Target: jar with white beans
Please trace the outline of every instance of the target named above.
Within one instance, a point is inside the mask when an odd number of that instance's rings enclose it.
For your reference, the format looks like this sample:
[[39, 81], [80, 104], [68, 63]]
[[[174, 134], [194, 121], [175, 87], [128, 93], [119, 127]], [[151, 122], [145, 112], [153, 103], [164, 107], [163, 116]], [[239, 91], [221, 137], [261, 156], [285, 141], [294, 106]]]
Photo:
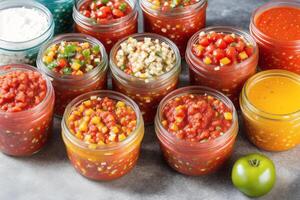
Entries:
[[179, 76], [181, 69], [181, 59], [179, 51], [175, 44], [165, 37], [156, 34], [146, 33], [141, 34], [135, 34], [121, 40], [114, 46], [110, 54], [110, 67], [112, 74], [112, 78], [113, 88], [118, 91], [125, 94], [133, 99], [139, 106], [142, 112], [145, 123], [152, 123], [155, 116], [157, 107], [161, 99], [170, 92], [177, 88], [177, 84], [179, 80]]
[[39, 3], [35, 1], [30, 1], [6, 0], [0, 2], [0, 65], [15, 63], [30, 64], [34, 65], [36, 61], [37, 54], [41, 46], [52, 38], [54, 33], [54, 26], [53, 17], [50, 11], [46, 7]]

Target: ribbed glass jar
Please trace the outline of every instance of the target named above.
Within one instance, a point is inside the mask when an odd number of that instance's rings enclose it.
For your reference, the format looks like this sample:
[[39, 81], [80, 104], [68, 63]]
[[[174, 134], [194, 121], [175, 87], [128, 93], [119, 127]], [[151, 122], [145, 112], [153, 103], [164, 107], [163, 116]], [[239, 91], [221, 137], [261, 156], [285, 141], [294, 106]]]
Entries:
[[35, 65], [38, 52], [42, 45], [47, 42], [53, 37], [54, 31], [54, 24], [53, 17], [50, 11], [46, 7], [39, 3], [35, 1], [27, 0], [29, 1], [9, 0], [4, 1], [0, 1], [0, 10], [19, 7], [23, 7], [35, 9], [39, 10], [44, 13], [47, 17], [49, 24], [48, 29], [38, 37], [28, 41], [18, 42], [6, 41], [0, 39], [0, 65], [4, 65], [14, 63], [26, 64]]
[[162, 36], [156, 34], [146, 33], [141, 34], [136, 34], [129, 36], [139, 41], [143, 41], [145, 37], [146, 38], [157, 39], [161, 42], [166, 42], [174, 52], [176, 57], [176, 61], [173, 68], [168, 72], [162, 75], [145, 80], [145, 79], [135, 77], [127, 74], [118, 67], [117, 68], [116, 54], [119, 49], [121, 44], [129, 38], [125, 37], [117, 43], [115, 45], [111, 51], [110, 56], [110, 67], [112, 74], [112, 82], [114, 90], [118, 91], [128, 96], [134, 100], [139, 106], [142, 112], [145, 123], [153, 123], [156, 112], [157, 107], [161, 99], [170, 92], [177, 88], [177, 85], [179, 81], [179, 77], [181, 69], [181, 60], [180, 55], [178, 49], [174, 43], [168, 39]]
[[14, 156], [28, 156], [33, 154], [39, 151], [46, 143], [52, 130], [52, 124], [54, 105], [54, 91], [50, 81], [41, 71], [34, 67], [28, 65], [20, 64], [12, 64], [8, 66], [0, 66], [0, 77], [8, 73], [15, 71], [31, 71], [40, 73], [46, 81], [47, 87], [46, 95], [44, 99], [36, 106], [28, 110], [17, 112], [4, 112], [0, 111], [0, 149], [3, 153]]
[[[144, 123], [138, 107], [131, 99], [122, 94], [116, 92], [103, 90], [101, 91], [96, 91], [84, 94], [73, 100], [68, 106], [64, 114], [62, 122], [62, 135], [66, 148], [68, 156], [72, 164], [79, 173], [88, 178], [96, 180], [106, 181], [116, 179], [126, 174], [135, 166], [139, 156], [141, 144], [144, 134]], [[122, 101], [133, 108], [136, 114], [137, 120], [136, 128], [126, 139], [121, 142], [104, 145], [99, 145], [90, 149], [89, 145], [75, 137], [69, 130], [67, 120], [73, 108], [92, 96], [103, 97], [107, 97], [111, 99]]]
[[[222, 166], [227, 159], [231, 156], [234, 146], [237, 134], [238, 134], [238, 120], [237, 113], [233, 104], [226, 96], [216, 90], [205, 87], [197, 86], [190, 86], [175, 90], [166, 96], [161, 102], [158, 108], [155, 120], [155, 131], [160, 144], [160, 148], [166, 160], [170, 167], [179, 172], [187, 175], [191, 175], [195, 176], [213, 173]], [[220, 100], [233, 111], [233, 119], [231, 127], [226, 133], [212, 140], [204, 142], [190, 142], [178, 139], [176, 136], [168, 132], [163, 126], [162, 121], [163, 110], [168, 101], [187, 94], [202, 95], [206, 94]]]
[[[102, 89], [106, 89], [107, 85], [107, 78], [108, 60], [106, 52], [104, 46], [96, 39], [88, 35], [82, 34], [78, 34], [75, 33], [71, 34], [66, 34], [60, 35], [56, 37], [48, 43], [41, 48], [38, 56], [37, 63], [38, 68], [42, 70], [50, 79], [52, 83], [55, 90], [55, 114], [61, 118], [67, 105], [76, 97], [87, 92]], [[101, 63], [92, 70], [84, 74], [79, 76], [75, 75], [62, 75], [58, 73], [51, 71], [43, 62], [43, 56], [46, 50], [51, 46], [55, 44], [61, 43], [62, 41], [79, 42], [87, 42], [93, 45], [97, 45], [100, 47], [101, 57]]]

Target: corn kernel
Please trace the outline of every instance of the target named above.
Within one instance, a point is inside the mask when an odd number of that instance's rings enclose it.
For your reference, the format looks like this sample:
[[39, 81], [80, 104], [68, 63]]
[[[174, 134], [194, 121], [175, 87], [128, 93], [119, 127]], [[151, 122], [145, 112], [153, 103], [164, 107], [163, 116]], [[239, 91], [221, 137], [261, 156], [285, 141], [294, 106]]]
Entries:
[[118, 140], [121, 141], [125, 140], [126, 139], [126, 135], [124, 134], [122, 134], [118, 136]]
[[83, 132], [87, 131], [88, 127], [86, 122], [82, 122], [79, 127], [79, 130]]
[[89, 108], [91, 109], [89, 109], [85, 111], [85, 115], [89, 116], [93, 114], [94, 110], [93, 112], [93, 109]]
[[101, 121], [100, 117], [96, 116], [92, 118], [91, 121], [93, 124], [98, 125], [102, 122]]
[[225, 112], [224, 114], [224, 118], [227, 120], [232, 120], [232, 114], [229, 112]]
[[112, 131], [113, 132], [117, 134], [119, 132], [119, 128], [116, 126], [115, 126], [111, 129]]
[[116, 105], [116, 107], [124, 107], [125, 105], [125, 103], [121, 101], [118, 101]]
[[231, 63], [231, 60], [229, 58], [225, 57], [221, 59], [220, 62], [221, 66], [227, 65], [227, 64]]
[[174, 123], [173, 123], [170, 128], [172, 131], [178, 131], [178, 126]]
[[239, 58], [242, 60], [244, 60], [248, 58], [248, 56], [246, 52], [244, 51], [240, 53], [239, 54]]
[[79, 70], [81, 66], [79, 63], [74, 62], [73, 64], [72, 62], [71, 68], [75, 70]]
[[203, 61], [205, 64], [210, 65], [212, 62], [211, 58], [207, 57], [205, 57]]

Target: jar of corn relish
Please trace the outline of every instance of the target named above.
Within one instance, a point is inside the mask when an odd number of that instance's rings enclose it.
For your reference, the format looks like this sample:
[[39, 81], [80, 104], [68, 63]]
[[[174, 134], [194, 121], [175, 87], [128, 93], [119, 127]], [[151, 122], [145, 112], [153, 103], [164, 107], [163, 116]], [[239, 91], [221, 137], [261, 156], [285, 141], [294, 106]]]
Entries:
[[158, 34], [166, 37], [173, 41], [178, 47], [180, 51], [181, 56], [185, 56], [185, 52], [187, 43], [191, 36], [199, 30], [205, 27], [206, 22], [206, 18], [207, 0], [197, 0], [185, 1], [181, 0], [177, 1], [165, 0], [140, 0], [140, 5], [143, 12], [144, 22], [144, 28], [145, 32], [157, 33]]
[[272, 1], [260, 7], [253, 12], [250, 25], [250, 32], [256, 41], [260, 49], [259, 66], [263, 69], [281, 69], [291, 71], [300, 74], [300, 2], [297, 0], [281, 0], [279, 1]]
[[232, 100], [236, 106], [238, 103], [239, 95], [246, 80], [253, 75], [256, 71], [258, 60], [258, 48], [254, 39], [246, 32], [236, 28], [217, 26], [203, 29], [193, 35], [193, 36], [189, 41], [186, 53], [186, 60], [189, 67], [189, 71], [190, 81], [192, 85], [200, 85], [210, 87], [222, 92]]
[[116, 179], [128, 173], [135, 165], [139, 156], [141, 144], [144, 134], [144, 123], [138, 106], [129, 98], [122, 94], [116, 92], [103, 90], [87, 93], [82, 95], [73, 100], [68, 106], [64, 114], [62, 122], [62, 134], [68, 156], [72, 164], [79, 173], [88, 178], [95, 180], [100, 180], [104, 181]]
[[104, 46], [96, 39], [88, 35], [72, 33], [74, 34], [66, 34], [55, 37], [55, 38], [41, 48], [38, 56], [37, 65], [51, 80], [55, 91], [55, 114], [61, 118], [68, 103], [76, 97], [84, 93], [100, 89], [105, 89], [107, 86], [107, 80], [108, 58]]
[[122, 38], [132, 34], [137, 33], [138, 29], [138, 16], [137, 5], [136, 0], [123, 0], [119, 1], [115, 0], [105, 0], [104, 3], [100, 0], [77, 0], [73, 10], [73, 18], [75, 22], [75, 30], [78, 32], [87, 34], [92, 36], [96, 38], [102, 42], [108, 53], [116, 42]]
[[54, 91], [50, 81], [41, 71], [29, 65], [17, 64], [10, 64], [12, 65], [1, 66], [0, 69], [0, 149], [3, 153], [14, 156], [29, 156], [39, 151], [46, 143], [51, 133], [54, 104]]
[[155, 129], [157, 137], [159, 141], [161, 150], [167, 163], [175, 170], [183, 174], [197, 176], [212, 173], [221, 167], [227, 159], [231, 156], [238, 131], [238, 122], [237, 113], [232, 102], [226, 96], [219, 92], [209, 88], [198, 86], [190, 86], [175, 90], [166, 96], [160, 103], [155, 120]]
[[59, 34], [64, 33], [71, 32], [73, 28], [73, 22], [72, 17], [74, 2], [74, 0], [38, 0], [39, 2], [43, 4], [52, 12], [55, 24], [55, 34]]
[[300, 103], [299, 99], [300, 95], [300, 76], [294, 73], [284, 70], [266, 70], [255, 75], [247, 81], [242, 91], [240, 98], [240, 104], [246, 132], [249, 139], [253, 144], [262, 149], [269, 151], [281, 151], [288, 150], [296, 146], [300, 143]]
[[141, 34], [135, 34], [125, 38], [116, 43], [110, 54], [110, 67], [112, 74], [112, 78], [113, 88], [118, 91], [125, 94], [134, 100], [140, 106], [145, 123], [152, 123], [155, 116], [157, 107], [161, 99], [170, 92], [176, 89], [179, 80], [179, 76], [181, 68], [181, 59], [178, 49], [175, 44], [165, 37], [156, 34], [145, 33]]

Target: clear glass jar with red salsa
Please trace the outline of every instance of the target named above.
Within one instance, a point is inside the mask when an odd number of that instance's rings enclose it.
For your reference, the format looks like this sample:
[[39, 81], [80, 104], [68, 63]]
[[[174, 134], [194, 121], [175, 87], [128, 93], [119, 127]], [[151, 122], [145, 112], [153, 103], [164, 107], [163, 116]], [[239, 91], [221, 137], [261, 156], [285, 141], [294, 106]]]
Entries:
[[202, 28], [204, 28], [206, 23], [206, 18], [207, 0], [203, 0], [195, 1], [197, 0], [186, 1], [178, 0], [180, 1], [160, 0], [140, 0], [140, 5], [143, 12], [144, 22], [144, 28], [145, 32], [157, 33], [166, 37], [173, 41], [178, 47], [180, 51], [181, 57], [185, 56], [185, 52], [188, 41], [192, 35]]
[[236, 106], [238, 103], [239, 95], [246, 80], [256, 72], [258, 60], [258, 48], [256, 43], [252, 37], [247, 33], [237, 28], [217, 26], [203, 29], [196, 33], [189, 41], [186, 53], [186, 58], [189, 68], [190, 81], [192, 85], [200, 85], [210, 87], [222, 92], [232, 100]]
[[95, 180], [100, 180], [104, 181], [116, 179], [128, 173], [135, 165], [139, 156], [141, 144], [144, 134], [144, 123], [139, 109], [137, 104], [123, 94], [112, 91], [101, 90], [88, 93], [82, 95], [73, 100], [68, 106], [65, 112], [62, 122], [62, 134], [68, 156], [72, 164], [79, 173], [88, 178]]
[[197, 86], [190, 86], [175, 90], [164, 98], [160, 103], [155, 120], [155, 129], [160, 145], [161, 150], [167, 163], [175, 170], [186, 175], [202, 175], [214, 172], [222, 166], [227, 159], [231, 156], [238, 131], [238, 122], [237, 113], [232, 102], [224, 95], [216, 90], [205, 87]]
[[88, 35], [72, 33], [74, 34], [66, 34], [58, 36], [42, 47], [39, 53], [37, 63], [38, 68], [42, 70], [51, 80], [55, 91], [55, 115], [62, 117], [67, 104], [76, 97], [84, 93], [100, 89], [105, 89], [107, 86], [107, 80], [108, 58], [104, 46], [96, 39]]
[[[177, 86], [181, 69], [181, 58], [178, 49], [174, 43], [165, 37], [156, 34], [146, 33], [141, 34], [135, 34], [121, 40], [114, 46], [110, 54], [110, 67], [112, 74], [112, 82], [114, 90], [118, 91], [125, 94], [134, 100], [140, 106], [145, 123], [153, 123], [157, 107], [161, 99], [170, 92], [177, 88]], [[118, 57], [122, 56], [121, 61], [125, 61], [135, 60], [134, 63], [128, 63], [128, 68], [125, 66], [119, 66]], [[142, 42], [146, 43], [151, 42], [153, 43], [152, 47], [136, 47], [131, 46]], [[125, 43], [127, 43], [127, 50], [132, 51], [133, 55], [125, 55], [124, 52], [120, 52], [120, 50], [124, 50]], [[166, 59], [170, 58], [164, 55], [167, 53], [162, 53], [163, 49], [167, 50], [169, 54], [171, 54], [172, 62], [163, 59]], [[158, 63], [158, 60], [164, 63], [168, 63], [168, 67], [161, 67], [163, 63]], [[138, 70], [137, 73], [132, 73], [133, 64]], [[141, 53], [140, 49], [144, 50], [145, 48], [149, 51]], [[145, 63], [149, 64], [149, 68], [145, 68]], [[157, 71], [156, 67], [160, 68], [159, 74]], [[157, 52], [150, 52], [150, 50], [156, 51]], [[159, 50], [155, 50], [158, 46]], [[151, 73], [151, 77], [147, 76]], [[139, 76], [136, 76], [138, 72]], [[163, 68], [164, 71], [160, 70]]]
[[279, 69], [288, 70], [300, 74], [300, 6], [300, 2], [297, 0], [282, 0], [278, 1], [272, 1], [260, 7], [253, 12], [250, 24], [250, 32], [258, 44], [260, 52], [259, 59], [259, 65], [263, 70], [270, 69]]
[[[92, 36], [96, 38], [102, 42], [108, 53], [114, 44], [120, 39], [127, 36], [138, 32], [138, 18], [137, 5], [136, 0], [124, 0], [120, 1], [112, 0], [104, 0], [105, 4], [100, 0], [95, 1], [91, 0], [77, 0], [74, 7], [73, 12], [73, 18], [75, 22], [75, 30], [78, 32], [87, 34]], [[96, 17], [91, 16], [91, 11], [95, 10]], [[115, 9], [120, 10], [115, 14], [117, 15], [113, 14]], [[119, 13], [122, 9], [125, 12]], [[102, 7], [106, 7], [102, 11]], [[111, 17], [116, 16], [118, 17]]]
[[3, 153], [14, 156], [29, 156], [39, 151], [45, 144], [51, 132], [53, 114], [54, 104], [54, 91], [50, 81], [41, 71], [29, 65], [17, 64], [10, 64], [12, 65], [1, 66], [0, 69], [0, 149]]

